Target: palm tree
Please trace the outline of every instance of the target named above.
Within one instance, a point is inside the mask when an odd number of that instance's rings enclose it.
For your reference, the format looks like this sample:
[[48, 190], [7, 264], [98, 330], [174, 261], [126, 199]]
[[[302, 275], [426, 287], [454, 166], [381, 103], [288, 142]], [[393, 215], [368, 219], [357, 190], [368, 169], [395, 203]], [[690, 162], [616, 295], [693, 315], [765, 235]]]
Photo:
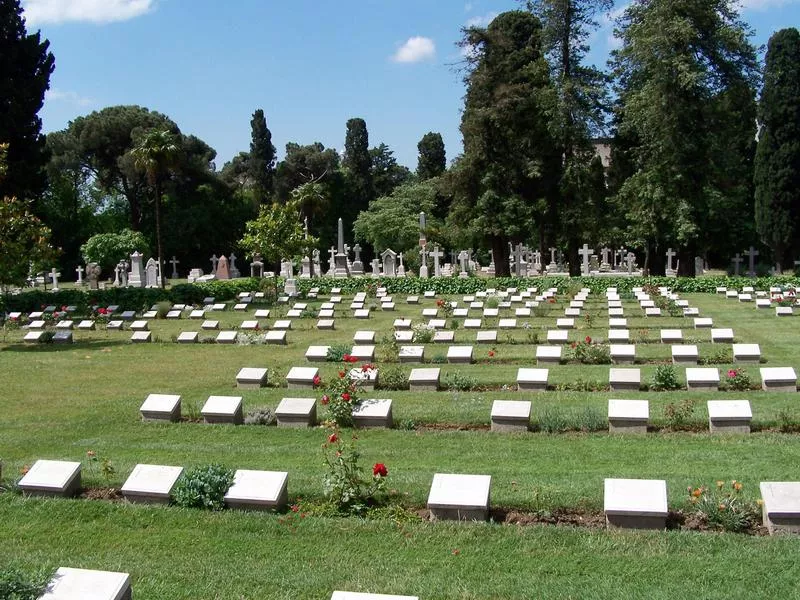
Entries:
[[165, 288], [165, 278], [163, 274], [163, 259], [161, 225], [162, 182], [176, 163], [180, 150], [180, 145], [177, 136], [166, 130], [152, 130], [144, 135], [132, 151], [134, 162], [137, 168], [145, 172], [154, 191], [158, 261], [158, 272], [161, 281], [160, 286]]

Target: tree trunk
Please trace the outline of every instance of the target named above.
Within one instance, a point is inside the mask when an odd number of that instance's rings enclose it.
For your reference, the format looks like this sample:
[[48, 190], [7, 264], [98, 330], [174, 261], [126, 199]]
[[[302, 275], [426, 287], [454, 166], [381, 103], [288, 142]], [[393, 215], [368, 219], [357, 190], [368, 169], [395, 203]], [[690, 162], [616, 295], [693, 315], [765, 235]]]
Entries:
[[491, 236], [491, 243], [495, 265], [495, 277], [508, 277], [511, 275], [510, 271], [508, 251], [506, 240], [502, 237], [498, 236]]
[[163, 257], [162, 246], [161, 219], [161, 185], [160, 178], [157, 177], [155, 183], [155, 206], [156, 228], [158, 263], [158, 275], [160, 275], [160, 286], [163, 290], [165, 287], [165, 278], [163, 272], [163, 266], [162, 255]]

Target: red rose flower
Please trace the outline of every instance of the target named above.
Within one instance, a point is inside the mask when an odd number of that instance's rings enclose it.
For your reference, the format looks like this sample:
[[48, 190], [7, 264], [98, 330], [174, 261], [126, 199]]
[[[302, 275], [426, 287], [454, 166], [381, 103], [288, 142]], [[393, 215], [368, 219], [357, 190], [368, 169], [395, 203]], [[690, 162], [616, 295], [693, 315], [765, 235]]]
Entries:
[[729, 370], [727, 374], [728, 378], [735, 378], [737, 375], [737, 371], [732, 369], [730, 370]]
[[373, 467], [373, 476], [385, 477], [388, 475], [388, 471], [384, 463], [376, 463]]
[[351, 397], [349, 393], [348, 392], [344, 392], [342, 395], [342, 399], [346, 402], [349, 402]]
[[495, 356], [495, 352], [491, 350], [488, 352], [488, 356], [490, 357], [494, 357]]
[[334, 433], [329, 436], [328, 441], [330, 443], [334, 443], [338, 441], [338, 436]]
[[571, 348], [574, 349], [577, 347], [577, 343], [576, 342], [572, 342], [570, 345]]
[[329, 396], [327, 395], [323, 395], [321, 399], [322, 406], [323, 405], [328, 405], [330, 400]]
[[343, 362], [349, 362], [350, 360], [350, 354], [344, 354], [342, 358]]
[[314, 386], [318, 386], [321, 382], [321, 379], [319, 375], [315, 375], [313, 379], [313, 384]]
[[339, 371], [338, 374], [339, 378], [344, 378], [345, 376], [345, 372], [343, 371]]
[[375, 367], [371, 364], [367, 363], [367, 364], [362, 365], [362, 372], [367, 372], [373, 369]]
[[591, 344], [592, 342], [592, 340], [590, 336], [586, 336], [585, 341], [587, 344]]
[[353, 363], [358, 362], [358, 358], [355, 356], [350, 356], [348, 362]]

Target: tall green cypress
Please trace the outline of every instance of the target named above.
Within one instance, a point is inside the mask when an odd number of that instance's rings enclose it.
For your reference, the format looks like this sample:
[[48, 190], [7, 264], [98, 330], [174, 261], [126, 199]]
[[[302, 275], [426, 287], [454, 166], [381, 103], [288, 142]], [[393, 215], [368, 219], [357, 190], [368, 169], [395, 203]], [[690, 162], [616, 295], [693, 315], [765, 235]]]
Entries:
[[800, 213], [800, 103], [800, 35], [795, 27], [778, 31], [770, 38], [765, 62], [764, 81], [759, 108], [759, 138], [755, 161], [755, 218], [757, 230], [763, 242], [772, 249], [779, 272], [787, 249], [797, 250]]
[[372, 175], [372, 158], [369, 151], [369, 138], [366, 122], [360, 118], [352, 118], [347, 121], [344, 153], [342, 164], [345, 170], [347, 191], [349, 206], [345, 207], [345, 218], [349, 229], [360, 211], [367, 210], [369, 202], [374, 198]]
[[248, 173], [252, 181], [258, 204], [264, 204], [272, 194], [274, 186], [274, 176], [276, 164], [276, 149], [272, 142], [272, 135], [269, 129], [262, 109], [258, 109], [254, 112], [251, 122], [251, 138], [250, 155], [248, 161]]
[[49, 89], [49, 80], [54, 68], [55, 61], [47, 40], [42, 41], [39, 32], [28, 36], [19, 0], [0, 0], [0, 142], [9, 144], [7, 159], [7, 174], [0, 186], [0, 196], [14, 196], [29, 198], [37, 196], [44, 190], [46, 180], [44, 169], [47, 159], [45, 148], [45, 138], [41, 133], [41, 120], [37, 115], [43, 105], [45, 92]]

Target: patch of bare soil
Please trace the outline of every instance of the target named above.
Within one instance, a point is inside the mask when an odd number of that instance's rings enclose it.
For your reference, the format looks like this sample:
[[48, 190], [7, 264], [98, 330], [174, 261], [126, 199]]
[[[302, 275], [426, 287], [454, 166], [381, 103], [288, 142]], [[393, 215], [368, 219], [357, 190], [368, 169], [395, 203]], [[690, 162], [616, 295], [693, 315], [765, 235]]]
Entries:
[[119, 501], [123, 499], [120, 491], [116, 488], [90, 488], [82, 490], [80, 497], [84, 499], [94, 500]]

